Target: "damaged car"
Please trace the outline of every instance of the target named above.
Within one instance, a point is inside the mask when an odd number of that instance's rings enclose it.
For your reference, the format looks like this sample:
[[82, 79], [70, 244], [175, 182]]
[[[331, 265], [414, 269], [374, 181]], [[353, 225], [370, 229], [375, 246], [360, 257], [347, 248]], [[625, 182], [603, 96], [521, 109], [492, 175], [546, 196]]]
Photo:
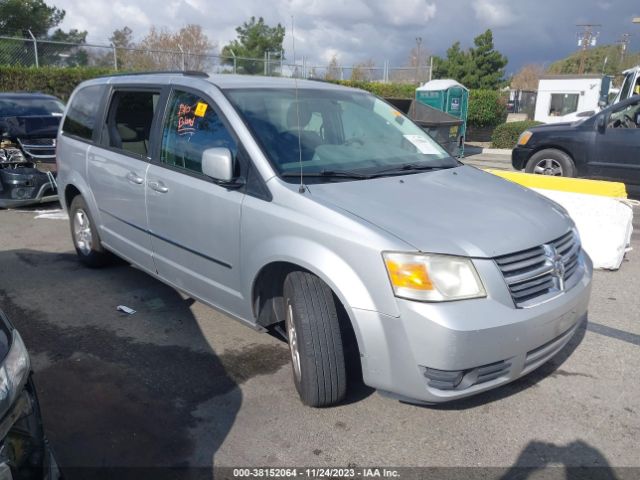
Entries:
[[32, 378], [30, 358], [20, 334], [13, 326], [2, 310], [0, 310], [0, 479], [40, 479], [53, 480], [61, 478], [61, 474], [44, 434], [39, 404]]
[[0, 93], [0, 208], [8, 208], [58, 200], [55, 181], [55, 155], [57, 130], [64, 108], [63, 102], [54, 96], [32, 93]]

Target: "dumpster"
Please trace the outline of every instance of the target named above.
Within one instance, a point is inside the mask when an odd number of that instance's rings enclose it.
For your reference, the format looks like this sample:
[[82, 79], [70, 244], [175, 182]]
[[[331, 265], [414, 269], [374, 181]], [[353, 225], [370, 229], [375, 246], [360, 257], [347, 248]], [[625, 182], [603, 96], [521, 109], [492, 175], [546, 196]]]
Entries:
[[459, 155], [463, 156], [464, 140], [466, 133], [466, 125], [468, 110], [469, 90], [459, 83], [451, 79], [441, 79], [428, 82], [416, 89], [416, 102], [423, 104], [446, 113], [461, 120], [462, 121], [458, 133]]
[[448, 151], [451, 156], [457, 157], [462, 156], [462, 151], [460, 147], [460, 130], [463, 124], [463, 120], [440, 110], [411, 99], [395, 98], [385, 98], [385, 100], [404, 113], [423, 129], [444, 148]]

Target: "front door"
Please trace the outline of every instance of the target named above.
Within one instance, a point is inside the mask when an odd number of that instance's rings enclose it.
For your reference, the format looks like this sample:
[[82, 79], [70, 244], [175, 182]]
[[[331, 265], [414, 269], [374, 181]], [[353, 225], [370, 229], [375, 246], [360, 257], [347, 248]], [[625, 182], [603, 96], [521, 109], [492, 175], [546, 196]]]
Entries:
[[147, 210], [155, 263], [160, 276], [175, 286], [190, 293], [198, 298], [231, 312], [237, 312], [242, 304], [239, 285], [240, 213], [244, 194], [218, 185], [202, 173], [201, 162], [203, 150], [217, 146], [229, 148], [234, 156], [238, 153], [237, 142], [213, 102], [194, 92], [175, 90], [170, 94], [162, 127], [162, 137], [158, 162], [151, 163], [147, 175]]
[[124, 88], [113, 92], [107, 112], [107, 117], [101, 133], [100, 146], [91, 148], [89, 152], [88, 177], [100, 211], [101, 223], [100, 235], [103, 242], [111, 249], [124, 258], [150, 271], [155, 271], [152, 257], [150, 236], [147, 232], [147, 224], [145, 204], [145, 179], [149, 163], [152, 126], [155, 112], [160, 96], [160, 90], [131, 90]]
[[626, 105], [611, 113], [608, 119], [606, 129], [596, 135], [596, 169], [598, 177], [609, 180], [623, 182], [627, 184], [640, 185], [640, 102], [636, 102]]

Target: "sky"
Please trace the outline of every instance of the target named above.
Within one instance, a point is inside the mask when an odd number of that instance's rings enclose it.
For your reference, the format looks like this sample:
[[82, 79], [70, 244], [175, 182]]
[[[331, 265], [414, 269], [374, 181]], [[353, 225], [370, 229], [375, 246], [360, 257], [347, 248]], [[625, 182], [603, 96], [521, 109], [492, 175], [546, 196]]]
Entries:
[[234, 0], [167, 0], [163, 2], [156, 0], [48, 0], [47, 4], [66, 9], [66, 16], [61, 28], [87, 30], [89, 43], [105, 43], [114, 30], [127, 26], [132, 29], [136, 40], [142, 39], [152, 25], [174, 31], [189, 23], [200, 24], [212, 42], [220, 49], [237, 35], [234, 29], [252, 16], [263, 17], [270, 26], [280, 23], [288, 30], [284, 43], [285, 57], [292, 58], [292, 15], [294, 23], [296, 57], [305, 56], [311, 64], [326, 65], [335, 54], [341, 65], [347, 66], [371, 59], [379, 66], [388, 59], [391, 66], [405, 66], [418, 37], [422, 37], [421, 50], [444, 56], [447, 48], [457, 40], [466, 48], [472, 45], [473, 38], [488, 28], [492, 29], [496, 48], [509, 58], [507, 73], [515, 73], [523, 64], [534, 63], [546, 65], [577, 50], [577, 23], [600, 23], [598, 44], [613, 43], [625, 32], [632, 33], [630, 47], [632, 51], [640, 51], [640, 24], [631, 24], [631, 18], [640, 15], [640, 1], [636, 0]]

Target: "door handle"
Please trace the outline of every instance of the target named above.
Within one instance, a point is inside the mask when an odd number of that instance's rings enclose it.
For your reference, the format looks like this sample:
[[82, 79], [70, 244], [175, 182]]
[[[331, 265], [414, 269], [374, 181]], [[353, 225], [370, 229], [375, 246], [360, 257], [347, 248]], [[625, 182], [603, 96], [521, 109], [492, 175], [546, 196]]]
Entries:
[[135, 184], [141, 184], [145, 181], [144, 180], [143, 178], [138, 176], [135, 172], [128, 172], [126, 175], [127, 180]]
[[169, 188], [159, 181], [150, 181], [146, 184], [148, 184], [149, 188], [160, 193], [167, 193], [169, 190]]

